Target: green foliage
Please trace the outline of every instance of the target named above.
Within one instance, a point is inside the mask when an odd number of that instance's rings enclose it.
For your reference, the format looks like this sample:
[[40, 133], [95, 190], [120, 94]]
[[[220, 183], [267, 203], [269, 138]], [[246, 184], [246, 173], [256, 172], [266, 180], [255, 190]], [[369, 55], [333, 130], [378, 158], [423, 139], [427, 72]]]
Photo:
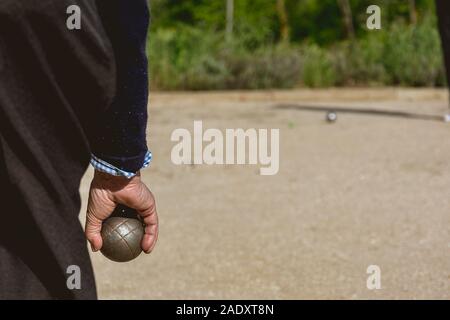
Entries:
[[313, 44], [314, 45], [308, 45], [302, 48], [300, 52], [303, 58], [301, 79], [304, 85], [311, 87], [323, 87], [336, 85], [336, 70], [334, 66], [332, 57], [329, 51], [323, 49], [318, 46]]
[[391, 76], [390, 83], [394, 84], [420, 86], [425, 86], [442, 85], [444, 81], [444, 70], [442, 62], [442, 58], [439, 35], [435, 27], [435, 22], [428, 17], [424, 22], [416, 27], [402, 24], [395, 24], [392, 28], [386, 40], [384, 55], [384, 63], [386, 68], [386, 72]]
[[226, 84], [224, 88], [229, 89], [254, 89], [277, 88], [290, 88], [299, 83], [300, 75], [301, 57], [296, 49], [281, 45], [273, 47], [263, 48], [253, 52], [250, 51], [243, 53], [236, 54], [237, 51], [227, 50], [223, 60], [226, 67], [229, 72]]
[[204, 32], [198, 29], [190, 28], [182, 28], [178, 30], [161, 30], [151, 33], [148, 50], [151, 69], [151, 82], [154, 87], [168, 90], [179, 89], [193, 90], [208, 89], [251, 89], [281, 87], [291, 87], [297, 84], [300, 73], [300, 57], [297, 51], [291, 48], [280, 45], [252, 50], [248, 49], [247, 44], [236, 41], [225, 43], [223, 34], [219, 33]]
[[[226, 19], [226, 0], [151, 0], [152, 22], [152, 28], [157, 29], [185, 25], [213, 32], [221, 32], [225, 29]], [[236, 38], [247, 37], [248, 32], [252, 32], [254, 38], [271, 41], [277, 37], [278, 22], [276, 12], [276, 1], [272, 0], [234, 0], [234, 33]]]
[[150, 78], [153, 85], [158, 88], [170, 89], [187, 89], [208, 88], [213, 89], [219, 86], [218, 84], [224, 81], [223, 76], [226, 72], [226, 68], [215, 59], [216, 54], [220, 47], [222, 42], [222, 37], [217, 36], [213, 33], [206, 33], [199, 29], [185, 26], [183, 28], [171, 29], [160, 29], [150, 35], [148, 52], [151, 70], [151, 74]]
[[[357, 38], [353, 40], [347, 40], [337, 0], [285, 0], [290, 26], [290, 42], [281, 44], [279, 40], [279, 25], [276, 8], [276, 0], [235, 0], [235, 25], [232, 39], [225, 41], [225, 0], [152, 0], [152, 24], [148, 49], [151, 71], [151, 83], [154, 88], [169, 90], [244, 89], [289, 88], [300, 86], [318, 87], [337, 86], [370, 86], [391, 85], [414, 86], [440, 86], [446, 83], [439, 36], [436, 26], [433, 0], [416, 0], [418, 25], [411, 25], [408, 2], [399, 0], [350, 0]], [[370, 31], [365, 27], [366, 9], [369, 4], [378, 4], [382, 9], [382, 30]]]
[[291, 38], [293, 42], [307, 41], [316, 43], [321, 45], [333, 43], [338, 40], [343, 40], [345, 32], [343, 30], [341, 14], [336, 0], [323, 0], [319, 1], [315, 0], [304, 0], [300, 1], [296, 0], [287, 0], [287, 5], [289, 8], [289, 19], [291, 27]]
[[336, 69], [337, 78], [336, 85], [348, 86], [359, 85], [370, 85], [375, 86], [389, 83], [389, 78], [384, 63], [384, 49], [385, 33], [374, 32], [364, 38], [353, 43], [349, 42], [344, 42], [338, 45], [334, 49], [334, 65]]
[[408, 24], [401, 20], [393, 23], [381, 31], [367, 31], [355, 43], [343, 42], [334, 49], [335, 65], [339, 77], [336, 85], [392, 85], [415, 86], [442, 86], [445, 82], [445, 72], [439, 35], [437, 30], [434, 16], [428, 15], [416, 26]]

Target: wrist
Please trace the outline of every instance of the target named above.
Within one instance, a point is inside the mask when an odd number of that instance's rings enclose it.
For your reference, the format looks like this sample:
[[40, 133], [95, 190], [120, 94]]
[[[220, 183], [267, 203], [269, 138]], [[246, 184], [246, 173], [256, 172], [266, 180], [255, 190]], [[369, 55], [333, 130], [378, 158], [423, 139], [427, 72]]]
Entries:
[[112, 191], [116, 191], [120, 190], [124, 188], [128, 185], [140, 181], [140, 172], [138, 171], [134, 177], [128, 178], [124, 176], [115, 176], [98, 170], [94, 170], [94, 177], [92, 182], [93, 186]]
[[148, 167], [152, 159], [152, 155], [150, 151], [147, 151], [143, 160], [142, 159], [138, 162], [140, 163], [138, 170], [127, 171], [123, 169], [123, 167], [119, 168], [108, 162], [98, 157], [91, 153], [91, 160], [90, 162], [94, 169], [114, 176], [123, 176], [129, 179], [135, 176], [136, 172], [144, 168]]

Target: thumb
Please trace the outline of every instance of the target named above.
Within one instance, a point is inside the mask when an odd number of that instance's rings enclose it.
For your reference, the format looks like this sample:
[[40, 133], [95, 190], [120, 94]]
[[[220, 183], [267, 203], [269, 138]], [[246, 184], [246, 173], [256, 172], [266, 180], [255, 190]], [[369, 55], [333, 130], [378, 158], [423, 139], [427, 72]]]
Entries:
[[103, 241], [101, 236], [102, 222], [112, 213], [116, 206], [116, 204], [105, 196], [102, 197], [97, 194], [96, 190], [91, 190], [89, 198], [87, 210], [85, 232], [87, 240], [89, 241], [91, 245], [92, 251], [96, 252], [102, 248]]

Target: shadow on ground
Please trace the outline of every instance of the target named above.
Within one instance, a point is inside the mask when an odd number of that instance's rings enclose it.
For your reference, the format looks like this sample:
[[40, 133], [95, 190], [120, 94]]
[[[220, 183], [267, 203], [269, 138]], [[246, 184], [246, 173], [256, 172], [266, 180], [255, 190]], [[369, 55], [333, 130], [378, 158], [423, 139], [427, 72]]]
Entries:
[[293, 104], [280, 104], [274, 106], [275, 109], [296, 110], [301, 111], [324, 112], [332, 112], [341, 113], [356, 114], [373, 116], [394, 117], [404, 118], [417, 120], [436, 121], [443, 122], [443, 116], [424, 114], [407, 112], [397, 111], [378, 109], [372, 109], [350, 108], [346, 107], [322, 106], [301, 105]]

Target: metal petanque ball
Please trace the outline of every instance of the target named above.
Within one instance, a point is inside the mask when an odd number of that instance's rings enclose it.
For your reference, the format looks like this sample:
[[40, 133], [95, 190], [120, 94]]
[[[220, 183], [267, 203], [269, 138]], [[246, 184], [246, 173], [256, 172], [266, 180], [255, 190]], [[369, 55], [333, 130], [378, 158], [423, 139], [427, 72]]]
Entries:
[[337, 119], [337, 113], [333, 111], [329, 111], [331, 112], [328, 112], [326, 116], [326, 120], [329, 122], [335, 122]]
[[445, 114], [443, 118], [444, 122], [449, 123], [450, 121], [450, 114]]
[[103, 244], [101, 250], [102, 254], [109, 259], [116, 262], [125, 262], [130, 261], [139, 256], [142, 251], [141, 247], [141, 243], [144, 233], [144, 226], [137, 214], [134, 210], [124, 206], [118, 206], [111, 216], [103, 222], [101, 233]]

